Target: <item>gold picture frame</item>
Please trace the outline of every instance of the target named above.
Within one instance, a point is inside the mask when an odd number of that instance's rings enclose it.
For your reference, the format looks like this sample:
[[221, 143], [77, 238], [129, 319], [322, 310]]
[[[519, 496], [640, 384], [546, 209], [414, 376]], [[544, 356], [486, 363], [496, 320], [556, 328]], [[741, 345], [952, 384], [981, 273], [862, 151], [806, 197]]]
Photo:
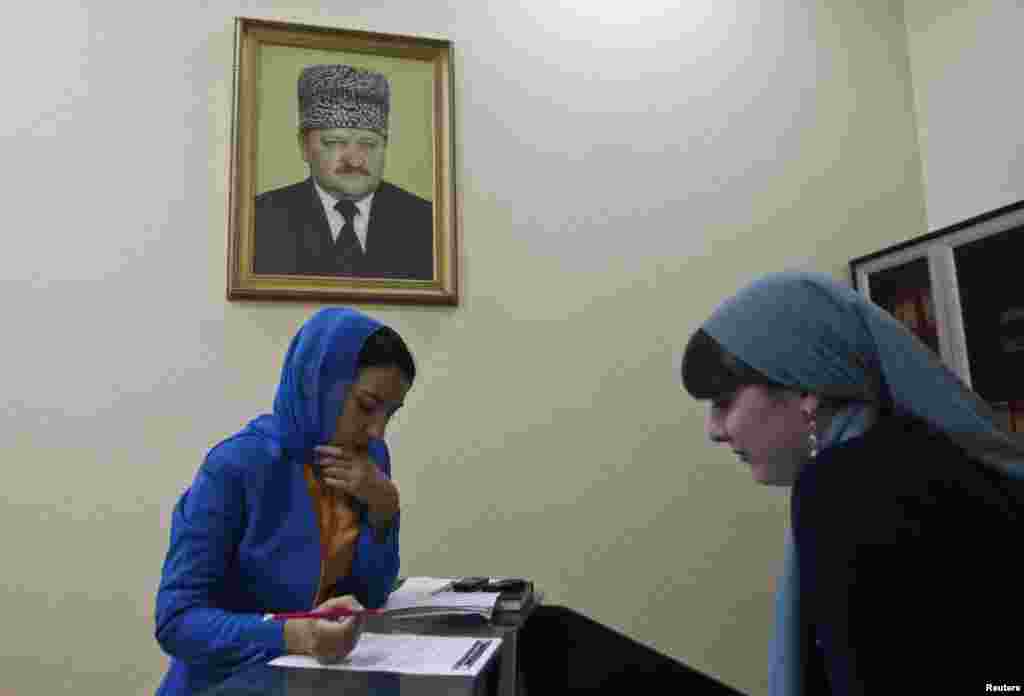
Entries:
[[[453, 162], [451, 84], [452, 50], [450, 41], [236, 17], [234, 94], [229, 213], [227, 300], [274, 300], [442, 305], [458, 305], [457, 243]], [[304, 158], [303, 135], [299, 133], [298, 78], [305, 66], [338, 64], [383, 74], [388, 84], [390, 113], [382, 182], [374, 193], [361, 251], [374, 260], [366, 269], [327, 271], [318, 252], [331, 248], [331, 232], [325, 195]], [[319, 261], [303, 267], [302, 258]], [[403, 260], [415, 253], [416, 263]]]

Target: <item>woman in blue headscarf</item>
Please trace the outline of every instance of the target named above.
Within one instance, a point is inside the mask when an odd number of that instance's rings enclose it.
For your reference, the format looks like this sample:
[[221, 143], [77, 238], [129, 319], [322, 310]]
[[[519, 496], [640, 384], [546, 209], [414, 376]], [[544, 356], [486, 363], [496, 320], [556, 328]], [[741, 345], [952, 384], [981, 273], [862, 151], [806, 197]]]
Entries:
[[681, 365], [683, 386], [695, 398], [712, 400], [707, 429], [712, 441], [729, 445], [761, 484], [791, 486], [791, 538], [778, 588], [776, 627], [770, 669], [771, 696], [807, 694], [984, 693], [987, 684], [1021, 684], [1024, 673], [1018, 638], [1024, 623], [1018, 575], [1005, 567], [1020, 547], [1024, 515], [1024, 446], [997, 426], [990, 409], [895, 319], [853, 291], [822, 274], [789, 272], [765, 275], [722, 303], [688, 342]]
[[302, 326], [288, 348], [271, 414], [259, 416], [238, 433], [211, 449], [194, 479], [174, 508], [170, 544], [156, 601], [156, 638], [172, 659], [158, 695], [194, 694], [227, 678], [244, 665], [265, 662], [286, 653], [312, 655], [322, 662], [336, 661], [350, 652], [358, 639], [361, 622], [314, 620], [263, 621], [264, 614], [336, 606], [377, 608], [385, 602], [398, 574], [399, 497], [390, 475], [390, 458], [383, 436], [390, 417], [400, 406], [416, 375], [412, 356], [399, 334], [357, 311], [331, 308], [319, 311]]

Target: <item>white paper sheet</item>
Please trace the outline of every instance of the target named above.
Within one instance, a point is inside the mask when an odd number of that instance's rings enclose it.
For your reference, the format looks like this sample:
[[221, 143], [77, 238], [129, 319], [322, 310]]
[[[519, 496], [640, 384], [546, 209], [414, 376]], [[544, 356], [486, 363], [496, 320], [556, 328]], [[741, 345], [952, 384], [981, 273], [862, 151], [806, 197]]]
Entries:
[[312, 657], [291, 655], [283, 656], [271, 661], [270, 665], [286, 667], [384, 672], [411, 674], [476, 676], [488, 663], [500, 646], [501, 638], [482, 638], [420, 635], [363, 633], [355, 649], [346, 659], [336, 664], [322, 665]]

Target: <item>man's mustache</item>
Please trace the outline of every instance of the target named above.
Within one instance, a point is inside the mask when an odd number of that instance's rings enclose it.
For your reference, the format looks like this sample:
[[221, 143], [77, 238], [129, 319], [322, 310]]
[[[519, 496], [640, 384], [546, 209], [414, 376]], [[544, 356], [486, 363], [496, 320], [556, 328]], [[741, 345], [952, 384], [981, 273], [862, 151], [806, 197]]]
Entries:
[[335, 175], [359, 174], [365, 176], [370, 176], [370, 172], [366, 169], [362, 167], [340, 166], [335, 171]]

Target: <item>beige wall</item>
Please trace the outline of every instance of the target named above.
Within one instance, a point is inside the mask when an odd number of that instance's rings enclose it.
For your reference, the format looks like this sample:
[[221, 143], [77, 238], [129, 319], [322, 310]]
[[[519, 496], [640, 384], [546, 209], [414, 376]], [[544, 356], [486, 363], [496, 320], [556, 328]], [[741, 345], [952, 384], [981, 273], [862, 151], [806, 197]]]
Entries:
[[925, 185], [928, 227], [933, 231], [1024, 198], [1024, 92], [1021, 88], [1021, 31], [1024, 26], [1024, 4], [1019, 0], [906, 0], [906, 21]]
[[5, 301], [3, 459], [9, 473], [0, 518], [4, 536], [0, 693], [151, 694], [166, 664], [152, 637], [152, 601], [166, 544], [168, 512], [209, 446], [270, 405], [283, 348], [313, 305], [224, 302], [233, 15], [451, 38], [455, 46], [456, 156], [465, 294], [460, 308], [363, 307], [402, 332], [415, 350], [422, 376], [395, 426], [391, 445], [404, 503], [403, 572], [523, 574], [537, 579], [553, 602], [565, 603], [751, 693], [763, 693], [772, 592], [786, 522], [786, 493], [756, 486], [727, 452], [710, 448], [702, 434], [703, 407], [684, 396], [675, 372], [685, 338], [723, 296], [759, 272], [804, 264], [843, 275], [848, 259], [924, 231], [924, 204], [900, 4], [884, 0], [638, 1], [586, 12], [565, 1], [279, 2], [23, 3], [0, 49], [4, 74], [5, 233], [0, 273]]

